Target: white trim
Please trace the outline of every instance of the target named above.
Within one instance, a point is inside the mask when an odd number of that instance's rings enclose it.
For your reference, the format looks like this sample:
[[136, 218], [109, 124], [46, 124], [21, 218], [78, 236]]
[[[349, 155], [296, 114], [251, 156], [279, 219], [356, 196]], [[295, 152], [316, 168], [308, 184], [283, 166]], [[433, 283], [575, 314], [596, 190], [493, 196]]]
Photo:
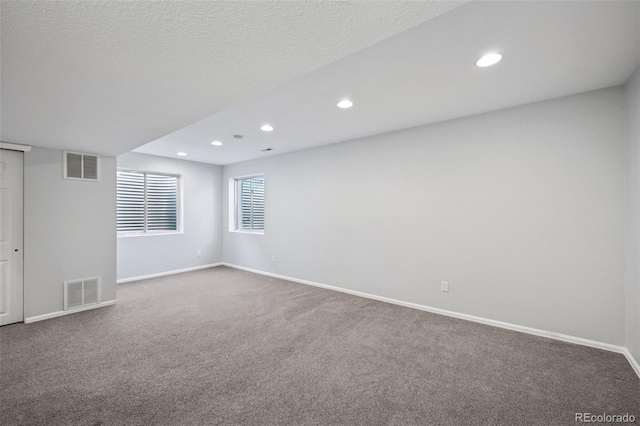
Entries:
[[578, 337], [519, 325], [485, 318], [418, 304], [338, 287], [295, 278], [223, 262], [222, 265], [233, 268], [272, 277], [340, 292], [397, 305], [429, 312], [501, 328], [566, 342], [595, 348], [623, 354], [627, 357], [638, 377], [640, 377], [640, 366], [637, 362], [625, 347]]
[[117, 280], [117, 284], [125, 283], [158, 277], [176, 274], [198, 270], [204, 269], [211, 268], [224, 265], [220, 262], [218, 263], [208, 264], [176, 270], [167, 271], [163, 272], [146, 275], [121, 279]]
[[236, 229], [234, 230], [233, 230], [228, 231], [232, 233], [249, 234], [260, 235], [264, 235], [264, 230], [244, 230]]
[[0, 142], [0, 149], [5, 149], [18, 151], [27, 152], [31, 151], [32, 147], [30, 146], [11, 143], [4, 142]]
[[624, 350], [623, 354], [624, 354], [634, 370], [638, 376], [639, 378], [640, 376], [640, 363], [633, 356], [630, 351], [626, 348], [624, 348]]
[[58, 311], [42, 315], [30, 317], [24, 319], [24, 323], [26, 324], [44, 320], [58, 317], [75, 313], [94, 309], [108, 306], [115, 305], [116, 299], [94, 304], [81, 307], [76, 309], [64, 311]]
[[179, 235], [184, 234], [184, 231], [149, 231], [145, 232], [133, 231], [119, 231], [117, 234], [117, 238], [143, 237], [154, 236]]
[[117, 171], [128, 172], [143, 174], [150, 174], [155, 175], [168, 176], [180, 178], [182, 175], [178, 173], [156, 172], [156, 171], [143, 170], [131, 168], [121, 167], [117, 167]]
[[234, 176], [229, 178], [229, 179], [238, 180], [246, 179], [256, 177], [260, 177], [260, 176], [264, 177], [265, 173], [263, 172], [257, 172], [259, 173], [255, 173], [246, 175]]

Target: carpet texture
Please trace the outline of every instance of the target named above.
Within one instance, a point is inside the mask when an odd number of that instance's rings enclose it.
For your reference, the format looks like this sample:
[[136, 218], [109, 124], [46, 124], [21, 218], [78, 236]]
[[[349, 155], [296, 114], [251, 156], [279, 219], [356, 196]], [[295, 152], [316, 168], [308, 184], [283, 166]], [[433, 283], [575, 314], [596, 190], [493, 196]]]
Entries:
[[496, 328], [223, 267], [119, 285], [117, 305], [30, 324], [18, 324], [0, 327], [0, 424], [5, 425], [523, 425], [574, 425], [574, 412], [619, 414], [630, 413], [640, 419], [640, 382], [623, 355]]

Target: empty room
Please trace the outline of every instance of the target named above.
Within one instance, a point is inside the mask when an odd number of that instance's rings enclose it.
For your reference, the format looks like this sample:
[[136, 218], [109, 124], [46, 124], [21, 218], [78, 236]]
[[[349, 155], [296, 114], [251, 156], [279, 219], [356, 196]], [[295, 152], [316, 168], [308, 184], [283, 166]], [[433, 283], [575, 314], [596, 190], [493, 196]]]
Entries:
[[0, 0], [0, 425], [502, 425], [640, 424], [640, 1], [232, 1]]

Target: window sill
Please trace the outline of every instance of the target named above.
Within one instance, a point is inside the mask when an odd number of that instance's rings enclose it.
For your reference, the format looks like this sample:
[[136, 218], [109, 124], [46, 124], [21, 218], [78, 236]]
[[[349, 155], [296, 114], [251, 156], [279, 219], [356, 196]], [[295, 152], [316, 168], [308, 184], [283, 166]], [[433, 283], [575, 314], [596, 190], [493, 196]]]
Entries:
[[144, 237], [155, 236], [178, 235], [183, 234], [183, 232], [181, 231], [169, 231], [165, 232], [142, 232], [136, 233], [138, 232], [126, 233], [118, 233], [116, 238]]
[[229, 230], [230, 233], [249, 234], [260, 235], [264, 235], [264, 231], [258, 231], [240, 230]]

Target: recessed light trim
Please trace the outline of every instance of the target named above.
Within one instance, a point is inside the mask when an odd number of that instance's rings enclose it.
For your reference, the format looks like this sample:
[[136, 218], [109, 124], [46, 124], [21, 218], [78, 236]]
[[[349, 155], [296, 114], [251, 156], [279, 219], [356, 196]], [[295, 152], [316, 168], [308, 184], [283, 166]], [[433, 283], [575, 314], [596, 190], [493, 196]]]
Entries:
[[261, 130], [266, 132], [270, 132], [274, 130], [274, 127], [272, 125], [268, 124], [263, 124], [260, 128]]
[[221, 146], [224, 144], [220, 141], [216, 140], [214, 141], [212, 141], [211, 144], [215, 146]]
[[338, 108], [345, 109], [350, 108], [353, 106], [353, 102], [351, 100], [347, 99], [342, 99], [336, 104]]
[[178, 152], [177, 155], [180, 156], [187, 156], [187, 153], [183, 152]]
[[476, 65], [479, 67], [488, 67], [496, 64], [501, 61], [502, 57], [503, 56], [499, 53], [493, 52], [485, 55], [480, 58], [476, 61]]

